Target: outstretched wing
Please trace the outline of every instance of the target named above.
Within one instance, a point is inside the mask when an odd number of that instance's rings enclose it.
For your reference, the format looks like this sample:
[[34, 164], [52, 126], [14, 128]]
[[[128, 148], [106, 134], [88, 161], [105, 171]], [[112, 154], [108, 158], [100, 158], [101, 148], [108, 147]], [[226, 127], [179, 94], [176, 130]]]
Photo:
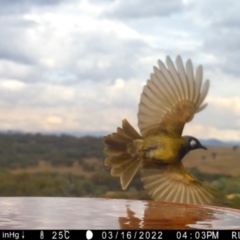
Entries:
[[186, 68], [184, 68], [182, 60], [180, 56], [177, 57], [176, 62], [176, 68], [168, 55], [166, 59], [167, 68], [162, 61], [158, 61], [159, 68], [154, 67], [154, 73], [151, 74], [150, 79], [144, 87], [140, 99], [138, 115], [138, 123], [141, 133], [144, 137], [153, 134], [157, 133], [162, 130], [172, 132], [181, 136], [185, 123], [191, 121], [194, 116], [194, 114], [204, 109], [208, 104], [202, 104], [208, 92], [209, 86], [209, 79], [202, 85], [203, 68], [200, 64], [197, 69], [194, 77], [193, 66], [191, 60], [188, 60], [186, 64]]
[[156, 163], [146, 164], [141, 170], [141, 179], [143, 183], [144, 187], [152, 198], [157, 201], [170, 202], [174, 202], [194, 204], [211, 205], [224, 206], [228, 206], [230, 203], [215, 190], [199, 182], [199, 181], [186, 171], [181, 162], [178, 163], [169, 165], [170, 164], [162, 164]]

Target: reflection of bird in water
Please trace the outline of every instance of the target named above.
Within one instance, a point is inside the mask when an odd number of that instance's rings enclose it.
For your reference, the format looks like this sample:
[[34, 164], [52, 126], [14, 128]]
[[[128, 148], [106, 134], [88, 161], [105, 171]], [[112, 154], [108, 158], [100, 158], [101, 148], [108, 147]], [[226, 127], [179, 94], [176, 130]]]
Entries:
[[105, 161], [105, 165], [110, 166], [112, 176], [120, 177], [122, 189], [126, 189], [138, 170], [141, 169], [141, 179], [145, 188], [154, 200], [163, 201], [186, 203], [218, 205], [224, 205], [228, 202], [214, 190], [204, 185], [198, 181], [189, 173], [185, 169], [181, 161], [184, 156], [190, 151], [199, 148], [206, 149], [197, 139], [191, 136], [181, 136], [184, 128], [185, 123], [189, 122], [193, 119], [194, 115], [205, 108], [207, 104], [203, 104], [209, 88], [209, 79], [202, 84], [203, 67], [199, 66], [194, 74], [191, 60], [187, 61], [185, 69], [182, 60], [179, 55], [176, 60], [176, 68], [171, 59], [166, 57], [167, 67], [159, 60], [158, 62], [159, 68], [154, 67], [154, 71], [144, 87], [140, 99], [138, 115], [138, 124], [142, 136], [132, 127], [126, 119], [122, 121], [122, 128], [117, 128], [117, 132], [104, 137], [104, 141], [105, 147], [104, 152], [108, 156]]
[[[160, 204], [152, 201], [148, 201], [144, 208], [144, 212], [142, 218], [139, 218], [139, 214], [137, 214], [132, 210], [130, 206], [126, 206], [127, 216], [119, 217], [119, 221], [120, 229], [183, 229], [195, 229], [199, 228], [204, 229], [210, 229], [214, 227], [221, 220], [227, 218], [222, 211], [220, 214], [218, 209], [202, 208], [195, 205], [174, 204], [168, 203]], [[225, 224], [225, 228], [230, 227]]]

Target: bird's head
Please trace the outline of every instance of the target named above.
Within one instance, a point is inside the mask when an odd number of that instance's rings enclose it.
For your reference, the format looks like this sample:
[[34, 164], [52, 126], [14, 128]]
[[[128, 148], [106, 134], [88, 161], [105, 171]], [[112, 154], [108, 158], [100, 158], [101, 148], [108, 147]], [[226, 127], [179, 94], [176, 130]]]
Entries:
[[186, 143], [186, 147], [187, 147], [189, 151], [196, 149], [201, 149], [199, 148], [207, 150], [207, 148], [202, 145], [199, 140], [191, 136], [185, 136], [182, 138], [184, 138]]
[[185, 156], [189, 151], [197, 149], [203, 149], [207, 150], [207, 148], [202, 145], [199, 140], [191, 136], [183, 136], [183, 138], [185, 141], [185, 146], [181, 149], [181, 153], [180, 154], [182, 159]]

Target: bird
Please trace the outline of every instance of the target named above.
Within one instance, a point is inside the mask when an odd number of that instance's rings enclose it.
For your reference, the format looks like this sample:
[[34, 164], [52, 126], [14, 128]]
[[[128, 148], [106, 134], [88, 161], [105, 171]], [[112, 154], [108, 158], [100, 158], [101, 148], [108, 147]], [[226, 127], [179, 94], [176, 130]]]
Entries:
[[104, 136], [103, 140], [104, 144], [105, 161], [105, 165], [111, 168], [111, 175], [115, 177], [119, 177], [122, 189], [126, 190], [137, 172], [140, 172], [140, 176], [143, 186], [154, 201], [170, 202], [222, 206], [229, 206], [229, 201], [216, 190], [200, 182], [191, 174], [186, 169], [183, 164], [183, 160], [186, 154], [193, 150], [198, 149], [208, 150], [198, 139], [192, 136], [182, 136], [185, 124], [193, 120], [195, 114], [200, 112], [208, 106], [204, 101], [209, 91], [210, 83], [208, 79], [203, 82], [203, 69], [202, 65], [197, 66], [195, 74], [191, 59], [187, 60], [185, 66], [183, 62], [182, 57], [178, 55], [175, 64], [169, 56], [166, 57], [166, 65], [158, 59], [158, 67], [154, 66], [149, 78], [141, 93], [137, 116], [140, 133], [138, 133], [130, 123], [125, 118], [122, 122], [122, 127], [118, 127], [115, 133]]

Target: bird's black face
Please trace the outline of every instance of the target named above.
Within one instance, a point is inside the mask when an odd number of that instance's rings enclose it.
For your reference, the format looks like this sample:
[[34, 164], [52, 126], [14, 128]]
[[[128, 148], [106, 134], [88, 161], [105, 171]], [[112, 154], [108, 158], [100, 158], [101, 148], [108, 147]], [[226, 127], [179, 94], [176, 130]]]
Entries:
[[189, 151], [196, 149], [200, 149], [201, 148], [206, 150], [207, 148], [202, 145], [199, 141], [199, 140], [193, 137], [189, 136], [183, 136], [184, 140], [185, 138], [185, 143], [183, 147], [181, 148], [179, 153], [180, 157], [181, 160]]
[[193, 137], [189, 136], [184, 136], [185, 140], [186, 138], [187, 147], [189, 150], [190, 151], [195, 149], [199, 149], [201, 148], [206, 150], [207, 148], [202, 145], [199, 140]]

